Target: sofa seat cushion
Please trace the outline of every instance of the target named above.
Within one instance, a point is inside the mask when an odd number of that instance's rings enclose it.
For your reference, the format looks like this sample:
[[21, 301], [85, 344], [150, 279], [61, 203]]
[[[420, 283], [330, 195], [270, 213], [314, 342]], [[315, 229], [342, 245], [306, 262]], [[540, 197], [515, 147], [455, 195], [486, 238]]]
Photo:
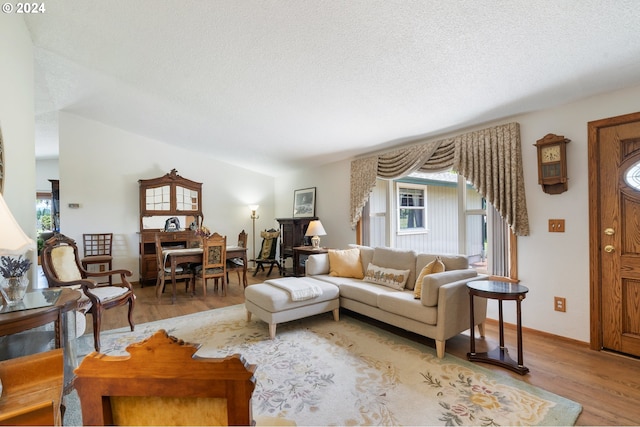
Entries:
[[318, 280], [316, 285], [321, 288], [322, 292], [320, 296], [310, 299], [298, 301], [292, 301], [290, 293], [283, 289], [270, 285], [268, 279], [264, 284], [250, 285], [245, 290], [245, 298], [249, 300], [256, 305], [271, 313], [275, 313], [294, 308], [318, 303], [324, 301], [332, 300], [339, 297], [339, 290], [335, 285]]
[[384, 286], [366, 282], [359, 280], [354, 280], [347, 282], [343, 282], [339, 285], [340, 289], [340, 297], [354, 300], [377, 308], [378, 301], [378, 297], [382, 294], [399, 292], [403, 292]]
[[422, 305], [429, 307], [433, 307], [438, 304], [439, 292], [439, 288], [443, 285], [466, 279], [476, 278], [478, 275], [477, 271], [473, 269], [468, 269], [462, 270], [445, 271], [440, 273], [436, 273], [425, 276], [423, 280], [421, 300]]
[[437, 307], [427, 307], [421, 304], [420, 301], [415, 299], [412, 291], [397, 291], [378, 294], [377, 304], [379, 309], [395, 314], [431, 325], [435, 325], [437, 321]]

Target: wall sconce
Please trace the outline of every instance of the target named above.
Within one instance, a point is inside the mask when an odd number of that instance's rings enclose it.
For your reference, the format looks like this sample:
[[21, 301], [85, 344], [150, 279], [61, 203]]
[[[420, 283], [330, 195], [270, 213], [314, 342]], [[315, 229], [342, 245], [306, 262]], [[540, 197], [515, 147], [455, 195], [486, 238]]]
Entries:
[[311, 239], [313, 249], [315, 250], [320, 249], [320, 237], [318, 236], [323, 236], [327, 234], [320, 221], [321, 220], [314, 220], [309, 223], [305, 236], [313, 236]]
[[249, 209], [251, 210], [251, 214], [250, 218], [252, 219], [252, 239], [253, 255], [252, 259], [253, 263], [253, 268], [255, 269], [256, 265], [255, 258], [256, 260], [255, 253], [255, 236], [256, 238], [255, 229], [255, 223], [256, 219], [259, 219], [259, 214], [258, 216], [257, 211], [259, 207], [259, 205], [249, 205]]

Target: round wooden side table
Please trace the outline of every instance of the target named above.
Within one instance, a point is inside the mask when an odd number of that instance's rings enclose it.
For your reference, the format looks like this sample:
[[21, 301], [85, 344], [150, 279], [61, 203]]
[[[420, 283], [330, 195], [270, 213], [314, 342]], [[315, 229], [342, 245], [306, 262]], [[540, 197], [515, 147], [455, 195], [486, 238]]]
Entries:
[[[468, 282], [467, 286], [469, 290], [470, 304], [470, 351], [467, 355], [469, 361], [476, 361], [489, 363], [504, 367], [523, 375], [529, 372], [528, 368], [524, 366], [523, 361], [522, 331], [521, 318], [521, 301], [525, 298], [528, 288], [522, 285], [506, 282], [482, 280]], [[476, 353], [475, 349], [474, 310], [474, 296], [498, 300], [499, 306], [499, 326], [500, 340], [499, 347], [488, 352]], [[518, 351], [517, 362], [510, 357], [504, 343], [504, 334], [503, 311], [502, 302], [505, 300], [512, 300], [516, 301], [517, 309], [517, 347]]]

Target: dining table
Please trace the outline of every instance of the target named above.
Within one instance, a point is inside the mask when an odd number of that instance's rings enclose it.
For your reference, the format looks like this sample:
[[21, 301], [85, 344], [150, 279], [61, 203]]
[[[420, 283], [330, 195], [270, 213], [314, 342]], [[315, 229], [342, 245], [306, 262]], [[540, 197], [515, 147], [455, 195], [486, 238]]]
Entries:
[[[189, 263], [202, 263], [203, 247], [196, 248], [173, 248], [163, 249], [162, 254], [164, 261], [169, 260], [171, 270], [172, 292], [172, 303], [176, 302], [176, 279], [175, 277], [178, 265]], [[239, 246], [226, 246], [226, 259], [241, 258], [244, 264], [243, 273], [243, 286], [247, 287], [247, 248]], [[162, 287], [156, 287], [156, 296], [160, 298], [162, 294]]]

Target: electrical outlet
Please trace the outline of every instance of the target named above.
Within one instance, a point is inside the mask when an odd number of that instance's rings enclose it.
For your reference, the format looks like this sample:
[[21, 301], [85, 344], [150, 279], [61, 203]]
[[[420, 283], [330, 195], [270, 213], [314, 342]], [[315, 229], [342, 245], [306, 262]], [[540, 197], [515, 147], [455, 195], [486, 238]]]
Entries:
[[566, 312], [566, 298], [562, 297], [556, 297], [558, 296], [554, 297], [554, 309], [555, 311]]
[[565, 220], [563, 219], [549, 219], [549, 232], [565, 232]]

